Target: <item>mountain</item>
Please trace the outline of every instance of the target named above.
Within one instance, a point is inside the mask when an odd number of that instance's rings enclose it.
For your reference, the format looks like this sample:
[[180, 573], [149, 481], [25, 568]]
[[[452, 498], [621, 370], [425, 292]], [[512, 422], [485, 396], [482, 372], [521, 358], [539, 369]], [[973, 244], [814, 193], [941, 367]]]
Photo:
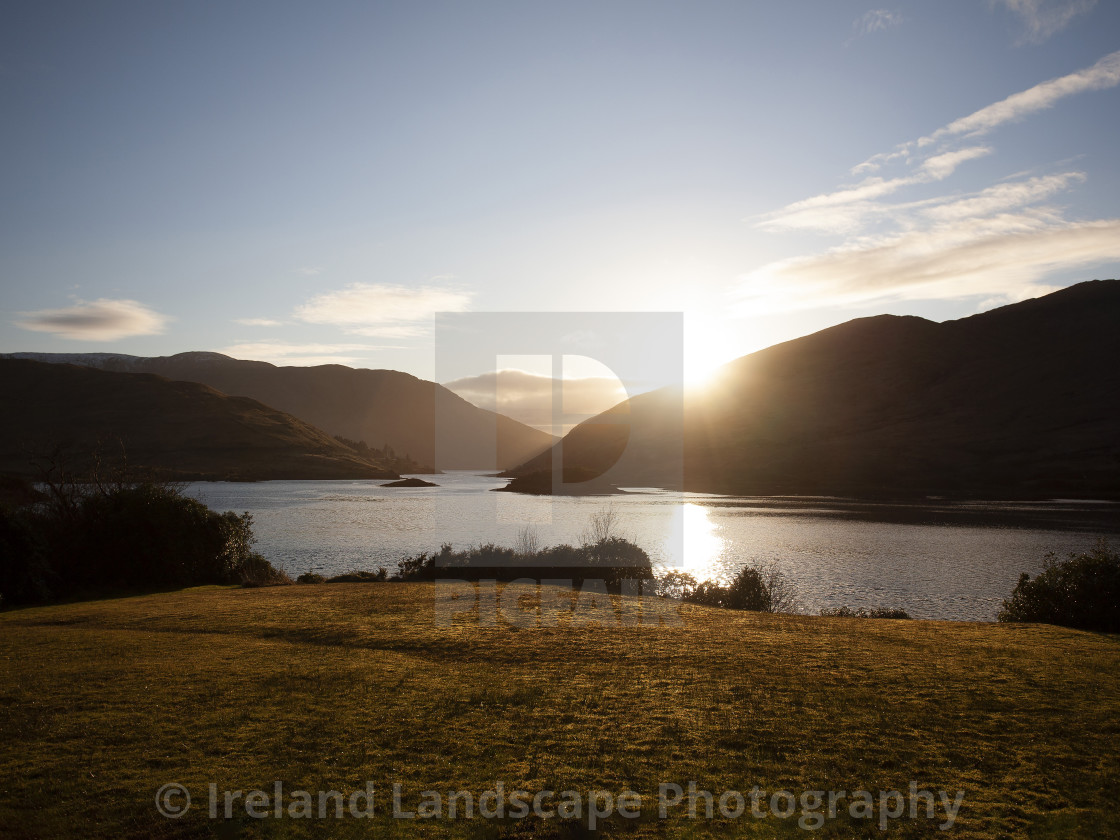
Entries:
[[[1026, 497], [1065, 495], [1120, 497], [1120, 280], [1085, 282], [1042, 297], [946, 323], [889, 315], [858, 319], [751, 354], [725, 365], [711, 387], [684, 398], [682, 441], [681, 393], [665, 389], [637, 396], [572, 430], [561, 443], [565, 469], [589, 469], [620, 486], [655, 485], [725, 493], [884, 496], [936, 495]], [[509, 472], [521, 477], [550, 468], [551, 451]]]
[[[396, 453], [442, 469], [503, 469], [515, 466], [552, 446], [556, 438], [499, 414], [476, 407], [439, 385], [398, 371], [355, 369], [340, 365], [305, 367], [279, 367], [265, 362], [238, 360], [217, 353], [191, 352], [165, 357], [140, 357], [115, 354], [55, 354], [15, 353], [6, 357], [84, 365], [106, 370], [151, 373], [175, 380], [203, 383], [225, 394], [248, 397], [288, 413], [331, 434], [362, 441], [374, 447], [390, 446]], [[437, 452], [437, 405], [439, 439]]]
[[58, 446], [68, 454], [68, 467], [79, 472], [87, 469], [98, 450], [111, 462], [123, 447], [129, 463], [156, 471], [168, 478], [237, 480], [399, 478], [394, 472], [366, 458], [307, 423], [248, 398], [231, 397], [199, 383], [168, 380], [151, 374], [121, 373], [64, 364], [52, 364], [16, 359], [0, 359], [0, 391], [5, 395], [5, 409], [0, 415], [0, 472], [35, 477], [32, 459], [47, 456]]

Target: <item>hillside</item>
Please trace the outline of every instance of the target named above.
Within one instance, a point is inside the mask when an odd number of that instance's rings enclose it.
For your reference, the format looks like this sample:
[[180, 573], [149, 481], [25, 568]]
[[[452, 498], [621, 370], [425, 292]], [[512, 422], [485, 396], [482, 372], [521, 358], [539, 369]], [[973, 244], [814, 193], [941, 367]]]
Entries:
[[[6, 838], [82, 838], [243, 836], [558, 837], [802, 836], [802, 815], [827, 838], [880, 836], [878, 792], [908, 791], [909, 784], [964, 797], [948, 836], [963, 838], [1115, 837], [1120, 827], [1114, 792], [1120, 781], [1120, 646], [1116, 637], [1044, 626], [846, 619], [733, 612], [682, 605], [682, 627], [578, 627], [565, 617], [554, 628], [480, 627], [469, 612], [447, 630], [433, 626], [432, 584], [358, 583], [243, 589], [207, 588], [0, 612], [0, 660], [7, 664], [0, 690], [0, 833]], [[500, 781], [507, 791], [633, 791], [642, 797], [642, 819], [611, 818], [589, 835], [587, 818], [467, 819], [393, 819], [392, 784], [400, 784], [402, 809], [414, 812], [424, 790], [467, 790], [476, 798]], [[250, 817], [239, 797], [230, 821], [208, 817], [208, 789], [271, 792], [279, 779], [288, 803], [295, 791], [376, 789], [374, 819]], [[657, 815], [658, 785], [691, 782], [711, 792], [762, 790], [763, 822], [747, 808], [739, 818], [688, 816], [685, 803]], [[875, 814], [853, 819], [846, 799], [831, 819], [826, 804], [801, 806], [802, 791], [874, 791]], [[921, 810], [889, 820], [889, 837], [941, 837], [946, 815], [939, 799], [933, 820]], [[159, 815], [155, 793], [174, 782], [193, 795], [190, 810], [173, 821]], [[791, 790], [798, 807], [791, 818], [768, 813], [773, 793]], [[539, 601], [534, 586], [502, 604]], [[636, 600], [614, 597], [615, 608], [632, 616]]]
[[[504, 469], [519, 464], [551, 446], [554, 437], [499, 414], [480, 409], [437, 384], [398, 371], [355, 369], [340, 365], [305, 367], [279, 367], [265, 362], [238, 360], [216, 353], [194, 352], [150, 358], [111, 354], [9, 354], [13, 357], [85, 365], [108, 370], [151, 373], [170, 379], [203, 383], [225, 394], [248, 397], [292, 415], [331, 434], [365, 442], [374, 447], [390, 446], [396, 453], [442, 469]], [[438, 454], [436, 450], [437, 407], [440, 437]]]
[[[945, 323], [888, 315], [859, 319], [743, 357], [725, 366], [711, 387], [685, 400], [683, 428], [683, 486], [690, 490], [756, 494], [1082, 496], [1120, 496], [1120, 335], [1120, 280], [1082, 283], [1044, 297]], [[564, 466], [604, 472], [624, 449], [626, 461], [604, 476], [619, 485], [680, 486], [681, 430], [665, 419], [680, 415], [681, 394], [663, 390], [639, 396], [574, 429], [563, 442]], [[510, 472], [520, 476], [548, 467], [551, 452]]]
[[0, 358], [0, 391], [5, 395], [5, 411], [0, 414], [0, 472], [36, 476], [31, 458], [44, 456], [60, 445], [69, 453], [71, 469], [83, 470], [99, 447], [108, 460], [118, 457], [122, 443], [129, 462], [174, 478], [235, 480], [397, 478], [398, 474], [365, 458], [307, 423], [248, 398], [227, 396], [199, 383], [172, 381], [151, 374], [119, 373], [69, 365]]

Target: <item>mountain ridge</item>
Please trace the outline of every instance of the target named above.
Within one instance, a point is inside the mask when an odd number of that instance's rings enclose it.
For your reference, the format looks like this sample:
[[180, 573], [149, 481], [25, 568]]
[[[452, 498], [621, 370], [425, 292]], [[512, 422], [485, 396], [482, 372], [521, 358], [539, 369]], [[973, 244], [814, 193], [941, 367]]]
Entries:
[[[1120, 495], [1120, 374], [1112, 360], [1120, 357], [1120, 280], [1081, 283], [1043, 297], [941, 323], [911, 316], [876, 316], [852, 320], [726, 363], [703, 395], [685, 399], [680, 439], [653, 430], [659, 420], [678, 409], [683, 395], [665, 389], [637, 396], [574, 428], [561, 444], [565, 469], [590, 469], [619, 486], [667, 486], [699, 491], [758, 495], [959, 496]], [[520, 477], [551, 468], [552, 450], [507, 472]], [[629, 437], [603, 421], [629, 416]], [[610, 462], [624, 453], [629, 467], [612, 471]]]
[[396, 472], [342, 444], [311, 425], [249, 398], [228, 396], [200, 383], [169, 380], [153, 374], [120, 372], [67, 364], [51, 364], [24, 359], [0, 359], [0, 388], [9, 400], [7, 411], [0, 413], [0, 472], [37, 478], [34, 461], [61, 451], [69, 469], [83, 474], [100, 455], [114, 460], [118, 443], [130, 464], [165, 478], [180, 480], [367, 479], [400, 478]]
[[438, 469], [501, 469], [512, 467], [550, 447], [556, 440], [550, 435], [501, 415], [479, 408], [440, 385], [403, 372], [348, 367], [343, 365], [279, 366], [267, 362], [237, 359], [210, 351], [191, 351], [170, 356], [144, 357], [115, 354], [48, 354], [20, 353], [0, 354], [0, 358], [14, 358], [53, 363], [63, 362], [119, 372], [153, 373], [174, 380], [200, 382], [228, 395], [248, 397], [289, 414], [334, 435], [365, 442], [374, 447], [385, 446]]

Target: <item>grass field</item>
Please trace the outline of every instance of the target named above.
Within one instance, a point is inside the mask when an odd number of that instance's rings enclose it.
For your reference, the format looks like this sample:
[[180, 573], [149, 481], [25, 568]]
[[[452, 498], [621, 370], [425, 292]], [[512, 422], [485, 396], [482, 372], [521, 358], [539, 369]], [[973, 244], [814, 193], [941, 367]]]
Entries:
[[[0, 613], [0, 837], [487, 837], [576, 837], [587, 835], [589, 791], [635, 792], [643, 798], [640, 817], [600, 819], [597, 835], [648, 837], [1119, 837], [1120, 828], [1120, 638], [1041, 626], [869, 620], [736, 613], [682, 605], [683, 627], [480, 627], [467, 616], [449, 630], [433, 626], [433, 585], [382, 583], [238, 589], [216, 587]], [[581, 818], [396, 820], [390, 809], [391, 784], [400, 784], [402, 809], [416, 811], [425, 790], [486, 792], [502, 781], [506, 791], [580, 791], [585, 804]], [[282, 813], [250, 817], [244, 797], [231, 799], [232, 818], [224, 818], [224, 791], [284, 791], [357, 790], [374, 782], [376, 811], [371, 819], [339, 818], [301, 819], [282, 798]], [[716, 795], [760, 787], [763, 818], [752, 816], [707, 818], [702, 799], [692, 820], [684, 802], [657, 816], [658, 785], [693, 782]], [[878, 792], [907, 791], [911, 782], [931, 791], [965, 792], [954, 826], [944, 833], [945, 811], [878, 821], [899, 802]], [[812, 799], [783, 819], [784, 798], [768, 811], [772, 793], [872, 791], [875, 812], [865, 820], [840, 799], [834, 819]], [[193, 807], [177, 820], [159, 815], [155, 792], [172, 781], [192, 794]], [[218, 818], [207, 815], [210, 783], [219, 790]], [[812, 812], [823, 816], [816, 830], [799, 827]]]

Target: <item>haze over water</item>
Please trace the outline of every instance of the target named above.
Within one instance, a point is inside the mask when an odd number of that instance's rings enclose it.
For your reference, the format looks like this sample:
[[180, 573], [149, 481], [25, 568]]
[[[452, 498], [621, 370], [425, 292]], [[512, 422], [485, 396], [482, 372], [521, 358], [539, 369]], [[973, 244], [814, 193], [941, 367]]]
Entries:
[[592, 515], [611, 504], [618, 517], [618, 533], [642, 545], [660, 569], [681, 569], [701, 579], [724, 577], [744, 564], [775, 563], [795, 585], [803, 612], [815, 613], [826, 607], [902, 607], [915, 618], [992, 621], [1022, 572], [1039, 573], [1047, 553], [1088, 549], [1101, 537], [1120, 532], [1117, 505], [1077, 502], [896, 505], [827, 498], [735, 497], [647, 490], [609, 497], [543, 497], [488, 492], [505, 481], [469, 472], [434, 476], [438, 489], [383, 489], [377, 481], [292, 481], [191, 484], [187, 491], [216, 509], [252, 512], [258, 551], [294, 576], [310, 571], [328, 575], [383, 566], [394, 572], [399, 559], [449, 543], [458, 548], [491, 542], [513, 547], [522, 528], [530, 524], [543, 545], [578, 542]]

